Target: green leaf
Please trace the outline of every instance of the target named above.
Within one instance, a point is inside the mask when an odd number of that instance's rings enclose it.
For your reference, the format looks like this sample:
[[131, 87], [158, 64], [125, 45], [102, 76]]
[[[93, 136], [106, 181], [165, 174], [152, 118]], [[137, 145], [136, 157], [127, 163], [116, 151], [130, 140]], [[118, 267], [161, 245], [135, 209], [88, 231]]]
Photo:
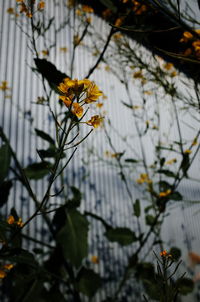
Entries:
[[12, 186], [12, 181], [5, 181], [1, 184], [0, 185], [0, 207], [4, 206], [8, 200], [10, 190]]
[[71, 210], [67, 213], [66, 218], [65, 224], [58, 233], [57, 236], [57, 240], [60, 244], [65, 258], [71, 261], [71, 263], [77, 267], [81, 265], [83, 258], [87, 256], [88, 248], [87, 238], [88, 232], [88, 228], [89, 224], [87, 220], [84, 215], [83, 215], [79, 212], [77, 210], [73, 209], [74, 210]]
[[50, 144], [55, 145], [55, 141], [52, 139], [50, 135], [41, 130], [35, 128], [35, 131], [37, 135], [38, 136], [44, 140], [48, 141]]
[[138, 163], [140, 161], [130, 158], [126, 159], [125, 158], [125, 162], [132, 163]]
[[155, 221], [155, 217], [151, 215], [146, 215], [145, 220], [146, 218], [146, 224], [151, 226], [154, 225]]
[[177, 191], [173, 192], [172, 195], [171, 193], [169, 197], [172, 201], [173, 200], [179, 201], [183, 199], [182, 195], [178, 192]]
[[1, 146], [0, 151], [0, 183], [1, 185], [6, 177], [7, 177], [9, 170], [11, 160], [11, 156], [10, 149], [8, 145], [9, 144], [5, 144]]
[[166, 176], [176, 178], [177, 175], [172, 172], [173, 171], [162, 169], [161, 169], [157, 171], [158, 173], [166, 175]]
[[188, 278], [180, 278], [180, 279], [176, 281], [176, 284], [180, 293], [180, 294], [184, 295], [188, 295], [187, 294], [192, 292], [194, 288], [194, 284], [193, 280], [192, 280]]
[[101, 277], [96, 273], [93, 270], [83, 267], [78, 274], [77, 278], [78, 286], [79, 291], [88, 296], [89, 297], [95, 296], [94, 295], [100, 287], [101, 285]]
[[114, 13], [118, 12], [117, 11], [117, 7], [114, 5], [113, 1], [109, 0], [100, 0], [100, 2], [108, 8]]
[[123, 246], [128, 245], [138, 240], [134, 232], [127, 228], [123, 228], [119, 227], [120, 228], [108, 228], [105, 233], [105, 235], [109, 241], [114, 242], [116, 242]]
[[53, 165], [49, 162], [43, 161], [45, 162], [35, 163], [31, 164], [27, 166], [24, 170], [26, 175], [29, 179], [32, 179], [37, 180], [42, 178], [48, 174], [49, 174], [51, 168], [53, 168]]
[[140, 217], [141, 212], [140, 201], [141, 200], [137, 199], [136, 200], [133, 206], [134, 211], [134, 215], [137, 217]]

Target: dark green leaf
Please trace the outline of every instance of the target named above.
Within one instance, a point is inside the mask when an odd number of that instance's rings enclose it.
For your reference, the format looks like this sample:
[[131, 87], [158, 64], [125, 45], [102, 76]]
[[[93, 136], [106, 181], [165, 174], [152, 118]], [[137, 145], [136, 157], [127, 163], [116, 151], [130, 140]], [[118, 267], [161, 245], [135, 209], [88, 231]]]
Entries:
[[132, 163], [138, 163], [140, 161], [130, 158], [126, 159], [125, 158], [125, 162]]
[[49, 174], [50, 170], [53, 166], [50, 162], [49, 162], [43, 161], [45, 162], [35, 163], [31, 164], [24, 169], [26, 176], [31, 179], [37, 180], [42, 178], [48, 174]]
[[10, 181], [4, 181], [0, 186], [0, 207], [2, 207], [7, 202], [10, 190], [12, 186], [12, 182]]
[[134, 211], [134, 215], [137, 217], [140, 217], [141, 211], [140, 204], [140, 200], [138, 199], [137, 198], [133, 206]]
[[180, 278], [180, 279], [176, 281], [176, 284], [180, 293], [183, 295], [187, 295], [187, 294], [192, 292], [194, 288], [194, 284], [193, 280], [192, 280], [188, 278]]
[[117, 11], [117, 7], [114, 5], [113, 1], [109, 0], [100, 0], [100, 2], [108, 8], [114, 13], [118, 12]]
[[38, 58], [34, 59], [34, 60], [37, 67], [37, 71], [48, 81], [50, 86], [57, 92], [59, 91], [56, 88], [64, 79], [68, 77], [65, 73], [60, 72], [53, 64], [45, 59], [41, 59]]
[[190, 161], [189, 154], [185, 153], [184, 152], [183, 157], [180, 168], [182, 169], [184, 176], [188, 177], [187, 176], [187, 171], [189, 167], [190, 163]]
[[146, 215], [146, 224], [151, 226], [154, 225], [155, 221], [155, 217], [151, 215]]
[[174, 200], [179, 201], [183, 199], [182, 195], [178, 192], [173, 192], [172, 195], [171, 193], [169, 198], [172, 200]]
[[174, 260], [177, 261], [178, 261], [181, 256], [181, 250], [180, 249], [176, 247], [172, 247], [169, 252], [169, 254], [171, 254]]
[[50, 135], [41, 130], [35, 128], [35, 131], [37, 135], [38, 136], [45, 140], [49, 142], [50, 144], [55, 145], [55, 141], [52, 139]]
[[78, 267], [80, 266], [83, 259], [83, 258], [87, 256], [88, 248], [87, 238], [88, 230], [89, 223], [88, 222], [84, 215], [83, 215], [79, 212], [77, 210], [73, 209], [67, 213], [64, 227], [58, 232], [57, 236], [57, 240], [60, 244], [62, 248], [64, 256], [67, 260], [70, 260], [72, 264]]
[[169, 170], [161, 169], [157, 171], [158, 173], [166, 175], [166, 176], [175, 178], [176, 177], [176, 173], [175, 175], [172, 171]]
[[109, 241], [114, 242], [116, 242], [123, 246], [128, 245], [136, 241], [138, 241], [137, 240], [136, 236], [134, 232], [127, 228], [123, 228], [119, 227], [120, 228], [109, 228], [105, 233], [105, 235]]
[[101, 285], [101, 279], [99, 275], [92, 270], [83, 267], [78, 274], [77, 280], [78, 284], [78, 288], [80, 292], [81, 292], [89, 297], [92, 297], [97, 291]]
[[11, 156], [10, 149], [8, 145], [9, 144], [5, 144], [1, 146], [0, 151], [0, 184], [2, 184], [2, 183], [6, 177], [7, 177], [10, 165], [11, 160]]

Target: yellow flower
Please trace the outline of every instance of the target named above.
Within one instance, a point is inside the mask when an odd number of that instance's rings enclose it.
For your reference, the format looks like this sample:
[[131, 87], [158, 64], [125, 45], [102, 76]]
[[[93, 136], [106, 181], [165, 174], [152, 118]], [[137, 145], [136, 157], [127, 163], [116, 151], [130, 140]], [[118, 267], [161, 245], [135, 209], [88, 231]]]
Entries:
[[106, 71], [110, 71], [110, 66], [106, 65], [105, 68]]
[[97, 102], [96, 107], [101, 108], [103, 105], [103, 103], [98, 103]]
[[147, 10], [147, 6], [143, 4], [142, 6], [141, 2], [134, 0], [132, 0], [133, 6], [134, 4], [133, 11], [134, 11], [136, 15], [140, 15]]
[[165, 162], [166, 165], [170, 165], [177, 162], [177, 159], [175, 158], [172, 159]]
[[92, 20], [91, 16], [90, 18], [89, 16], [88, 19], [87, 17], [85, 21], [89, 24], [91, 24]]
[[42, 50], [41, 52], [44, 56], [48, 56], [49, 55], [49, 51], [47, 50]]
[[45, 2], [44, 1], [40, 1], [38, 4], [37, 8], [39, 9], [37, 10], [43, 10], [45, 6]]
[[186, 43], [193, 38], [193, 36], [190, 32], [186, 31], [185, 33], [184, 31], [182, 38], [181, 37], [180, 42], [182, 42]]
[[164, 250], [160, 252], [160, 256], [163, 257], [167, 257], [168, 254], [166, 250]]
[[22, 227], [24, 225], [22, 221], [22, 218], [19, 218], [17, 222], [16, 220], [16, 225], [20, 227]]
[[135, 79], [142, 79], [143, 78], [142, 71], [138, 71], [134, 73], [133, 76]]
[[98, 100], [99, 97], [103, 94], [99, 89], [97, 85], [93, 82], [88, 88], [86, 94], [87, 96], [85, 100], [84, 99], [85, 103], [88, 103], [86, 104], [91, 103], [92, 103]]
[[14, 216], [10, 215], [7, 220], [7, 223], [10, 224], [10, 225], [15, 223], [15, 221]]
[[1, 83], [0, 90], [5, 91], [5, 90], [9, 90], [10, 88], [8, 86], [8, 82], [6, 81], [2, 81]]
[[159, 197], [165, 197], [171, 194], [171, 190], [169, 188], [167, 191], [161, 192], [159, 193]]
[[167, 70], [170, 70], [173, 66], [173, 64], [171, 63], [166, 63], [162, 66]]
[[68, 51], [67, 47], [60, 47], [60, 51], [66, 53]]
[[67, 107], [70, 107], [72, 103], [72, 98], [64, 96], [60, 96], [60, 98], [59, 96], [60, 100], [62, 100]]
[[141, 106], [137, 105], [133, 105], [132, 108], [134, 110], [141, 109]]
[[175, 71], [174, 71], [170, 73], [170, 76], [173, 77], [177, 76], [177, 72]]
[[146, 90], [148, 91], [144, 91], [144, 94], [148, 95], [152, 95], [154, 93], [152, 91]]
[[0, 279], [1, 279], [5, 278], [7, 274], [6, 273], [6, 272], [0, 269]]
[[87, 124], [94, 127], [94, 128], [98, 128], [101, 124], [103, 120], [103, 118], [98, 115], [94, 115], [96, 116], [90, 117], [92, 118], [85, 123]]
[[2, 267], [7, 270], [11, 270], [14, 266], [13, 264], [7, 264]]
[[152, 180], [149, 178], [148, 174], [144, 173], [142, 173], [141, 175], [140, 173], [140, 178], [139, 178], [135, 181], [139, 184], [141, 184], [145, 183], [145, 182], [150, 184], [151, 182], [152, 184]]
[[99, 258], [96, 256], [92, 256], [91, 258], [91, 262], [95, 264], [99, 264]]
[[81, 118], [83, 114], [83, 107], [81, 106], [77, 103], [74, 103], [72, 104], [73, 108], [72, 113], [76, 115], [78, 118]]
[[111, 10], [107, 8], [108, 9], [105, 9], [102, 13], [103, 18], [106, 19], [110, 17], [112, 15], [112, 11]]
[[121, 26], [123, 22], [123, 18], [121, 17], [119, 18], [117, 18], [114, 25], [117, 27], [120, 27]]
[[186, 154], [191, 154], [192, 152], [192, 150], [188, 149], [187, 149], [183, 152]]
[[116, 40], [118, 40], [122, 38], [122, 34], [118, 33], [117, 33], [113, 35], [113, 38]]
[[82, 10], [87, 13], [93, 13], [94, 11], [95, 10], [91, 7], [87, 5], [82, 5]]
[[7, 220], [7, 223], [11, 225], [14, 224], [18, 226], [18, 227], [22, 227], [23, 225], [22, 219], [20, 218], [16, 221], [13, 215], [10, 215]]

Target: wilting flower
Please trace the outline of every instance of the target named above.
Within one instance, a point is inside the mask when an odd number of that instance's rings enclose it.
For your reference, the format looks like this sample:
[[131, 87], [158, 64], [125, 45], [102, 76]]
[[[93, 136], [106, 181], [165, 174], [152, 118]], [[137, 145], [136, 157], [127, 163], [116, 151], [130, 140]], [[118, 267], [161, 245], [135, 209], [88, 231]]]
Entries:
[[92, 117], [91, 118], [91, 119], [86, 122], [87, 124], [94, 127], [94, 128], [98, 128], [101, 124], [103, 120], [103, 117], [98, 116], [100, 115], [96, 115]]
[[164, 250], [160, 252], [160, 256], [164, 258], [170, 258], [173, 256], [170, 254], [165, 250]]

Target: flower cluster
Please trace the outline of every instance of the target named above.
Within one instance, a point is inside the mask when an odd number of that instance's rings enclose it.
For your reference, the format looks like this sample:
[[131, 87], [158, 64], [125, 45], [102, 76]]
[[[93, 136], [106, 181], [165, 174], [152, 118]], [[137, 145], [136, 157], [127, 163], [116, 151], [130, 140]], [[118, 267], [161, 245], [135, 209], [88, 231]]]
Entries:
[[20, 218], [17, 220], [16, 221], [13, 215], [10, 215], [7, 220], [7, 223], [10, 225], [15, 225], [21, 228], [23, 225], [22, 219]]
[[[19, 3], [20, 13], [25, 13], [25, 14], [28, 18], [32, 18], [33, 17], [33, 13], [31, 9], [30, 5], [27, 5], [24, 0], [16, 0], [17, 3]], [[39, 3], [37, 5], [37, 9], [38, 11], [42, 11], [43, 10], [45, 6], [45, 2], [43, 1], [39, 1]], [[32, 0], [32, 3], [35, 4], [35, 0]]]
[[[191, 32], [185, 31], [187, 32], [184, 32], [181, 39], [180, 40], [181, 43], [190, 44], [190, 47], [189, 47], [185, 50], [183, 54], [186, 56], [194, 55], [199, 61], [200, 57], [200, 39], [197, 39]], [[198, 29], [194, 31], [198, 34], [200, 34], [200, 30]]]
[[[62, 95], [60, 95], [60, 99], [71, 112], [79, 118], [83, 116], [84, 111], [83, 107], [85, 104], [89, 104], [93, 103], [97, 101], [99, 97], [103, 95], [96, 84], [87, 79], [80, 80], [76, 79], [73, 80], [69, 78], [65, 78], [62, 83], [59, 84], [58, 89]], [[96, 115], [90, 118], [90, 120], [86, 122], [87, 124], [96, 128], [101, 124], [103, 118], [97, 115]]]

